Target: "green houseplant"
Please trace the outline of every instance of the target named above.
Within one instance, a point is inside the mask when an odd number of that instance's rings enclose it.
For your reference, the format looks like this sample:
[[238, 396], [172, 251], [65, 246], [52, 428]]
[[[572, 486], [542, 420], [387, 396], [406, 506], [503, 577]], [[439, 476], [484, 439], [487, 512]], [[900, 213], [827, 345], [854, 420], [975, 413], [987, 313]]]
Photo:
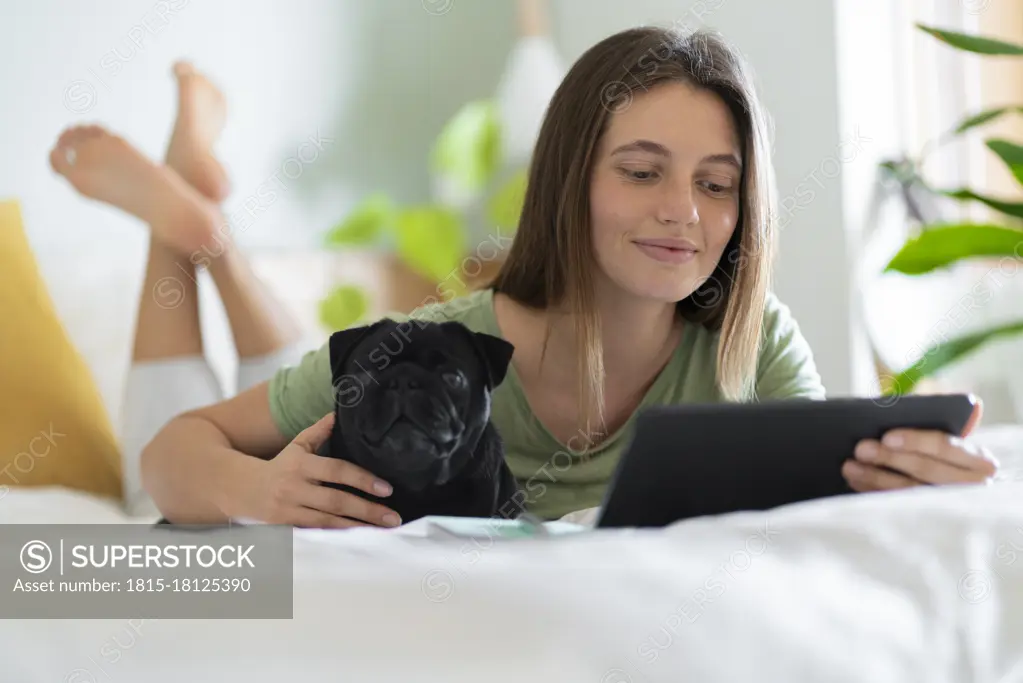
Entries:
[[[504, 234], [512, 234], [517, 226], [525, 192], [526, 168], [507, 168], [502, 157], [501, 127], [496, 106], [490, 99], [465, 103], [446, 124], [435, 141], [427, 169], [439, 188], [434, 201], [408, 206], [399, 205], [387, 192], [379, 191], [365, 197], [324, 236], [325, 247], [332, 249], [372, 246], [392, 250], [410, 271], [432, 282], [445, 282], [445, 291], [462, 294], [462, 279], [453, 276], [469, 253], [470, 222], [474, 212], [481, 208], [487, 226], [500, 228]], [[363, 287], [347, 284], [334, 289], [320, 302], [319, 319], [329, 331], [343, 329], [363, 320], [369, 308], [369, 296]]]
[[[968, 259], [1023, 259], [1023, 204], [989, 196], [973, 188], [942, 189], [930, 186], [922, 175], [923, 153], [920, 158], [892, 160], [881, 163], [883, 173], [900, 185], [909, 213], [918, 222], [917, 230], [888, 263], [884, 271], [914, 276], [923, 275]], [[1023, 319], [941, 341], [929, 347], [918, 360], [908, 367], [896, 370], [896, 374], [881, 389], [885, 395], [908, 394], [924, 378], [935, 374], [994, 340], [1023, 333]], [[1000, 220], [990, 223], [928, 222], [915, 198], [928, 195], [966, 202], [979, 202], [996, 211]], [[918, 24], [917, 28], [954, 49], [986, 56], [1023, 56], [1023, 46], [983, 37], [952, 32]], [[1023, 104], [1000, 107], [976, 113], [925, 147], [925, 152], [1006, 115], [1023, 113]], [[1008, 140], [991, 138], [984, 141], [987, 148], [1001, 159], [1018, 182], [1023, 186], [1023, 145]]]

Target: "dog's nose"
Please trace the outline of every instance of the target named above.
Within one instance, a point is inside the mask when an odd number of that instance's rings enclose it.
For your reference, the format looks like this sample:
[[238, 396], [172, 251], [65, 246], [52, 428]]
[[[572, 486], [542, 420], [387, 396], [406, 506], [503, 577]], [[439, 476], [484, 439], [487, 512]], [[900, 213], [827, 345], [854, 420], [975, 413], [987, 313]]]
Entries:
[[420, 382], [415, 377], [402, 376], [403, 377], [393, 378], [388, 382], [388, 388], [393, 389], [420, 389]]

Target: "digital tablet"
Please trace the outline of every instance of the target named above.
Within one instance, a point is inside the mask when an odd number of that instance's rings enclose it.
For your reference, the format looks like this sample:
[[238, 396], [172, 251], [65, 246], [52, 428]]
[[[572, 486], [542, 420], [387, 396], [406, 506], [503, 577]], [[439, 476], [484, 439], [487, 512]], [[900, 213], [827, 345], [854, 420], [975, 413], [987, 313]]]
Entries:
[[842, 463], [853, 456], [855, 445], [864, 438], [880, 439], [887, 431], [898, 427], [937, 430], [961, 436], [969, 421], [976, 402], [972, 395], [915, 395], [883, 398], [791, 399], [743, 404], [702, 404], [647, 407], [638, 414], [632, 435], [610, 483], [598, 516], [597, 527], [656, 527], [693, 517], [751, 510], [764, 510], [795, 502], [854, 493], [841, 474]]

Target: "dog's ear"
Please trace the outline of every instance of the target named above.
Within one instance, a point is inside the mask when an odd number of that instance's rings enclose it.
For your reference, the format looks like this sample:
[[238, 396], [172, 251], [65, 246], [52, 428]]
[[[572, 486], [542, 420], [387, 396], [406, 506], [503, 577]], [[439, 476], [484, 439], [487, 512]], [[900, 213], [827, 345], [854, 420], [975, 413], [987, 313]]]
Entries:
[[504, 380], [514, 352], [514, 346], [510, 343], [503, 339], [489, 334], [467, 330], [469, 338], [480, 357], [487, 371], [490, 388], [496, 388]]
[[335, 382], [344, 372], [344, 366], [353, 349], [367, 336], [381, 327], [387, 325], [398, 325], [395, 321], [385, 318], [368, 325], [344, 329], [333, 333], [329, 339], [329, 347], [332, 378]]

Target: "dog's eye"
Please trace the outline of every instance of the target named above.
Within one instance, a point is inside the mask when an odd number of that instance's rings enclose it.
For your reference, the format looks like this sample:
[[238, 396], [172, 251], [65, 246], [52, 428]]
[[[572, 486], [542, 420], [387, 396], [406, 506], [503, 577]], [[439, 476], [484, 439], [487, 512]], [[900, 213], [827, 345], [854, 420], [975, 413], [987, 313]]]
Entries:
[[462, 375], [458, 373], [447, 372], [442, 374], [442, 378], [449, 387], [454, 388], [462, 388], [464, 385], [464, 380]]

